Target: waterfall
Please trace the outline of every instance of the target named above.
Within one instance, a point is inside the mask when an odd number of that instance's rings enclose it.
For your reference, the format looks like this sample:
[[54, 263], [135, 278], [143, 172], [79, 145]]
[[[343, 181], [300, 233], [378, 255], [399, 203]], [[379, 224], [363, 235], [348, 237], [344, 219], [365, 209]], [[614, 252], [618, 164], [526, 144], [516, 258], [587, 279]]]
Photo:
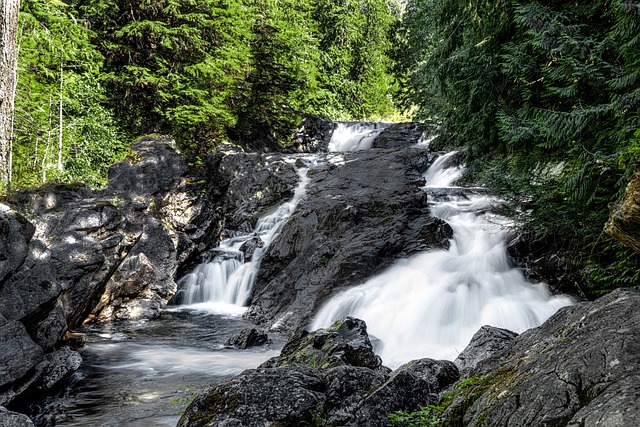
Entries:
[[[388, 367], [396, 367], [410, 360], [426, 357], [453, 360], [466, 346], [475, 332], [483, 325], [491, 325], [512, 330], [518, 333], [541, 324], [560, 308], [574, 303], [568, 296], [553, 296], [545, 284], [528, 282], [520, 270], [511, 267], [506, 248], [507, 238], [510, 232], [508, 219], [491, 213], [491, 207], [499, 201], [485, 195], [469, 194], [444, 197], [431, 205], [433, 215], [446, 221], [454, 229], [449, 250], [432, 250], [400, 261], [386, 271], [361, 285], [339, 293], [331, 299], [319, 310], [312, 325], [313, 330], [328, 326], [334, 321], [348, 314], [366, 321], [369, 333], [381, 340], [376, 349]], [[455, 153], [451, 153], [439, 158], [424, 175], [427, 180], [425, 191], [438, 187], [440, 195], [463, 175], [464, 168], [457, 166], [447, 167]]]
[[375, 139], [383, 130], [391, 125], [391, 123], [340, 122], [337, 126], [332, 135], [328, 148], [330, 152], [340, 152], [364, 150], [370, 149]]
[[[249, 299], [262, 257], [270, 244], [274, 239], [286, 221], [294, 211], [298, 203], [305, 193], [305, 189], [310, 179], [307, 175], [308, 168], [299, 168], [297, 172], [300, 178], [292, 199], [279, 206], [275, 212], [259, 219], [252, 233], [229, 238], [221, 242], [212, 261], [198, 265], [191, 273], [183, 277], [178, 283], [178, 288], [182, 289], [181, 294], [182, 303], [190, 307], [220, 313], [239, 315], [246, 310], [245, 304]], [[250, 260], [245, 260], [242, 246], [255, 239], [260, 239], [261, 244], [256, 247]]]

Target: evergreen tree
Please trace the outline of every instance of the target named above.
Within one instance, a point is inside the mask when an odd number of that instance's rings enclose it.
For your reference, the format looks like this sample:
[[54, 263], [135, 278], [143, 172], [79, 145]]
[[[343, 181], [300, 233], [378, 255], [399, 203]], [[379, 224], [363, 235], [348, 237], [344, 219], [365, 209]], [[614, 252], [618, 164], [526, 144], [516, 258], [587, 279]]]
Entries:
[[320, 73], [320, 85], [324, 90], [319, 107], [321, 113], [330, 117], [346, 119], [369, 119], [389, 116], [394, 112], [393, 97], [395, 93], [395, 80], [391, 72], [393, 65], [390, 58], [391, 48], [390, 39], [392, 26], [401, 17], [393, 11], [386, 0], [366, 0], [344, 1], [320, 0], [314, 3], [313, 17], [318, 23], [318, 35], [321, 54]]
[[20, 15], [19, 41], [20, 45], [16, 107], [15, 134], [15, 175], [17, 185], [34, 185], [52, 180], [63, 181], [83, 181], [90, 185], [99, 186], [105, 182], [108, 167], [119, 159], [124, 148], [121, 135], [116, 130], [110, 113], [103, 105], [106, 96], [104, 90], [97, 81], [103, 59], [90, 42], [93, 35], [66, 4], [57, 1], [37, 0], [25, 0]]
[[85, 17], [90, 20], [98, 35], [98, 45], [106, 59], [105, 66], [108, 73], [104, 81], [112, 94], [111, 102], [118, 112], [121, 123], [133, 134], [152, 132], [170, 132], [184, 145], [201, 152], [211, 146], [211, 141], [224, 135], [227, 128], [234, 126], [237, 119], [237, 105], [246, 90], [246, 81], [250, 65], [250, 11], [241, 1], [223, 0], [205, 0], [196, 2], [188, 0], [78, 0]]
[[259, 145], [275, 145], [290, 141], [294, 130], [300, 124], [302, 112], [314, 113], [314, 100], [317, 96], [317, 69], [319, 53], [317, 41], [315, 37], [315, 25], [310, 16], [310, 8], [307, 2], [296, 0], [261, 0], [252, 2], [255, 12], [255, 20], [252, 26], [254, 35], [251, 45], [251, 72], [248, 77], [249, 91], [245, 100], [245, 107], [241, 113], [241, 120], [236, 130], [238, 136], [245, 144], [250, 145], [261, 138]]
[[407, 11], [407, 51], [403, 58], [410, 81], [416, 89], [411, 100], [421, 106], [423, 116], [437, 114], [445, 126], [445, 140], [464, 147], [476, 180], [481, 180], [523, 200], [532, 200], [530, 222], [538, 237], [558, 253], [566, 254], [586, 273], [585, 261], [599, 264], [590, 271], [595, 271], [608, 263], [623, 263], [630, 259], [627, 253], [597, 243], [608, 213], [607, 205], [620, 195], [632, 163], [638, 159], [637, 141], [632, 137], [638, 126], [639, 96], [638, 51], [639, 10], [627, 2], [616, 0], [579, 1], [557, 0], [524, 1], [512, 0], [499, 1], [413, 0]]

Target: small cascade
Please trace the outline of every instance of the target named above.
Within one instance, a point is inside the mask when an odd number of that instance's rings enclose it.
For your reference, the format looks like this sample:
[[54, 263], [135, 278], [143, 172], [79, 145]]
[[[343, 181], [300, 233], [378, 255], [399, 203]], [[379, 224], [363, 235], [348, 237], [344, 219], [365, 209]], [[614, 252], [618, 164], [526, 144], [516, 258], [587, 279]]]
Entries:
[[[252, 233], [245, 235], [235, 236], [222, 241], [216, 250], [214, 258], [209, 262], [198, 265], [191, 273], [185, 276], [178, 282], [178, 286], [182, 291], [181, 299], [182, 303], [192, 308], [202, 309], [213, 312], [235, 315], [239, 315], [246, 311], [245, 305], [249, 298], [260, 264], [263, 255], [286, 221], [294, 211], [298, 203], [305, 193], [305, 189], [310, 179], [307, 175], [308, 168], [298, 168], [297, 173], [301, 177], [292, 199], [279, 206], [275, 212], [259, 219]], [[245, 259], [245, 249], [247, 245], [253, 245], [255, 249], [249, 259]]]
[[357, 122], [339, 122], [332, 135], [328, 148], [330, 152], [341, 152], [365, 150], [371, 149], [375, 138], [385, 129], [392, 124], [381, 122], [377, 123]]
[[354, 288], [348, 289], [329, 300], [317, 313], [312, 329], [326, 327], [339, 318], [349, 315], [365, 320], [370, 333], [381, 340], [377, 350], [387, 366], [396, 367], [411, 360], [425, 357], [453, 360], [466, 346], [475, 332], [483, 325], [491, 325], [519, 332], [540, 325], [560, 308], [572, 304], [572, 299], [566, 296], [553, 296], [545, 284], [528, 282], [520, 270], [511, 267], [506, 247], [510, 224], [507, 219], [491, 213], [492, 208], [498, 201], [485, 195], [461, 193], [462, 189], [457, 189], [455, 197], [450, 190], [452, 184], [462, 176], [465, 168], [458, 166], [447, 167], [456, 153], [450, 153], [439, 158], [424, 175], [427, 180], [425, 191], [437, 190], [438, 194], [449, 194], [432, 205], [432, 214], [448, 222], [454, 233], [448, 250], [433, 250], [400, 261], [383, 273]]

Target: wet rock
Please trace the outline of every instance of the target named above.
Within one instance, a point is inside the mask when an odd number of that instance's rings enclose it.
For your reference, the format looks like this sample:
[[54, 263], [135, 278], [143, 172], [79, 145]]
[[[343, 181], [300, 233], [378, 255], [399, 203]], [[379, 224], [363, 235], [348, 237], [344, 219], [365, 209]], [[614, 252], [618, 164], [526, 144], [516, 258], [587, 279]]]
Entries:
[[438, 126], [431, 122], [423, 123], [411, 122], [413, 123], [395, 123], [384, 129], [375, 139], [372, 146], [373, 148], [396, 149], [400, 149], [409, 147], [423, 141], [427, 138], [435, 136], [438, 130]]
[[378, 359], [371, 350], [364, 322], [348, 317], [328, 329], [297, 335], [290, 339], [277, 362], [278, 367], [248, 370], [197, 398], [181, 418], [178, 426], [224, 426], [228, 425], [255, 426], [275, 425], [282, 426], [322, 425], [340, 426], [383, 427], [388, 424], [388, 414], [396, 410], [413, 411], [437, 401], [437, 394], [458, 378], [458, 370], [452, 362], [424, 359], [406, 364], [394, 372], [381, 366]]
[[250, 262], [256, 249], [264, 247], [264, 241], [259, 237], [257, 236], [250, 239], [243, 243], [239, 250], [244, 253], [244, 260]]
[[209, 392], [195, 399], [178, 422], [178, 426], [228, 426], [261, 427], [268, 425], [290, 427], [302, 425], [304, 421], [311, 422], [313, 416], [323, 405], [325, 398], [321, 391], [323, 387], [322, 379], [313, 369], [259, 369], [246, 371], [227, 382], [213, 387]]
[[315, 116], [308, 115], [303, 119], [302, 123], [295, 136], [292, 145], [295, 151], [312, 153], [321, 152], [326, 152], [333, 132], [337, 126], [337, 123]]
[[67, 348], [62, 349], [45, 355], [45, 360], [39, 364], [36, 368], [40, 373], [36, 388], [39, 390], [48, 390], [79, 368], [82, 362], [82, 358], [80, 354]]
[[311, 315], [328, 296], [342, 289], [360, 284], [368, 278], [382, 271], [400, 257], [405, 257], [420, 251], [447, 246], [451, 228], [430, 216], [425, 193], [420, 188], [424, 181], [406, 180], [406, 175], [412, 171], [420, 173], [425, 171], [432, 157], [425, 149], [407, 149], [402, 151], [376, 150], [343, 154], [345, 162], [333, 161], [310, 171], [311, 181], [307, 188], [307, 192], [277, 238], [270, 245], [262, 260], [247, 317], [257, 322], [275, 326], [284, 331], [294, 331], [307, 324]]
[[507, 348], [518, 334], [508, 330], [491, 326], [484, 326], [476, 332], [467, 346], [458, 356], [454, 362], [461, 372], [468, 373], [480, 363], [494, 356]]
[[270, 342], [267, 333], [263, 331], [259, 331], [254, 328], [248, 328], [241, 331], [238, 335], [231, 337], [226, 341], [225, 346], [233, 347], [240, 349], [246, 349], [251, 347], [260, 346], [264, 345]]
[[224, 156], [221, 161], [220, 172], [230, 178], [225, 200], [225, 227], [230, 229], [247, 233], [253, 230], [259, 217], [266, 215], [269, 210], [278, 204], [291, 198], [299, 179], [294, 166], [284, 161], [280, 155], [237, 154]]
[[287, 343], [280, 354], [277, 364], [278, 367], [290, 367], [300, 365], [304, 365], [316, 368], [329, 368], [344, 365], [376, 369], [381, 367], [381, 359], [374, 352], [366, 330], [366, 325], [364, 321], [350, 317], [348, 317], [334, 323], [331, 327], [311, 332], [302, 331], [293, 336]]
[[0, 426], [7, 427], [33, 427], [34, 425], [28, 416], [15, 412], [9, 411], [4, 407], [0, 405]]
[[356, 411], [353, 420], [348, 424], [352, 426], [373, 427], [378, 426], [383, 427], [387, 425], [389, 414], [396, 411], [414, 412], [425, 406], [438, 404], [439, 393], [458, 379], [459, 375], [458, 368], [450, 361], [438, 361], [430, 359], [422, 359], [407, 363], [394, 371], [386, 382], [366, 397]]
[[640, 370], [638, 364], [640, 325], [640, 291], [619, 289], [591, 303], [583, 303], [562, 309], [541, 326], [524, 332], [514, 339], [508, 349], [480, 363], [473, 373], [479, 379], [477, 384], [457, 397], [447, 411], [445, 425], [458, 426], [467, 425], [490, 426], [597, 426], [618, 427], [640, 425], [640, 406], [636, 403], [640, 392]]

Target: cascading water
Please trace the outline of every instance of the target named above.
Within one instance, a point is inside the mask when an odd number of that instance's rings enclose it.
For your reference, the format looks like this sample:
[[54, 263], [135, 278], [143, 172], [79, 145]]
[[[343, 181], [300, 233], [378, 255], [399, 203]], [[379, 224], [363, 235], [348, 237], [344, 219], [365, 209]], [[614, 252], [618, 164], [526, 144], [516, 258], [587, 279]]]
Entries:
[[[238, 236], [224, 240], [216, 250], [217, 254], [211, 262], [200, 264], [192, 272], [181, 279], [178, 284], [179, 288], [183, 290], [182, 303], [190, 307], [214, 312], [240, 315], [246, 310], [244, 306], [250, 295], [262, 257], [267, 248], [291, 214], [304, 194], [306, 186], [310, 180], [307, 175], [308, 168], [299, 168], [298, 173], [300, 181], [291, 200], [280, 205], [275, 212], [259, 219], [254, 230], [251, 234]], [[259, 238], [262, 244], [256, 247], [250, 260], [245, 260], [244, 254], [241, 249], [244, 244], [255, 238]]]
[[385, 129], [391, 125], [391, 123], [382, 123], [339, 122], [332, 135], [328, 148], [330, 152], [342, 152], [364, 150], [370, 149], [376, 137]]
[[[560, 308], [574, 303], [568, 296], [553, 296], [545, 284], [528, 282], [520, 271], [510, 266], [506, 246], [509, 229], [507, 220], [490, 212], [496, 200], [484, 195], [468, 194], [460, 196], [448, 196], [432, 205], [432, 214], [448, 222], [454, 233], [448, 250], [433, 250], [398, 262], [384, 273], [337, 295], [326, 303], [317, 313], [312, 329], [330, 326], [332, 322], [347, 315], [354, 316], [366, 321], [370, 333], [382, 341], [376, 349], [387, 366], [394, 367], [411, 360], [425, 357], [453, 360], [466, 346], [475, 332], [483, 325], [492, 325], [520, 332], [539, 325]], [[461, 166], [446, 167], [455, 152], [439, 158], [424, 175], [427, 180], [426, 192], [431, 188], [449, 188], [465, 172]]]

